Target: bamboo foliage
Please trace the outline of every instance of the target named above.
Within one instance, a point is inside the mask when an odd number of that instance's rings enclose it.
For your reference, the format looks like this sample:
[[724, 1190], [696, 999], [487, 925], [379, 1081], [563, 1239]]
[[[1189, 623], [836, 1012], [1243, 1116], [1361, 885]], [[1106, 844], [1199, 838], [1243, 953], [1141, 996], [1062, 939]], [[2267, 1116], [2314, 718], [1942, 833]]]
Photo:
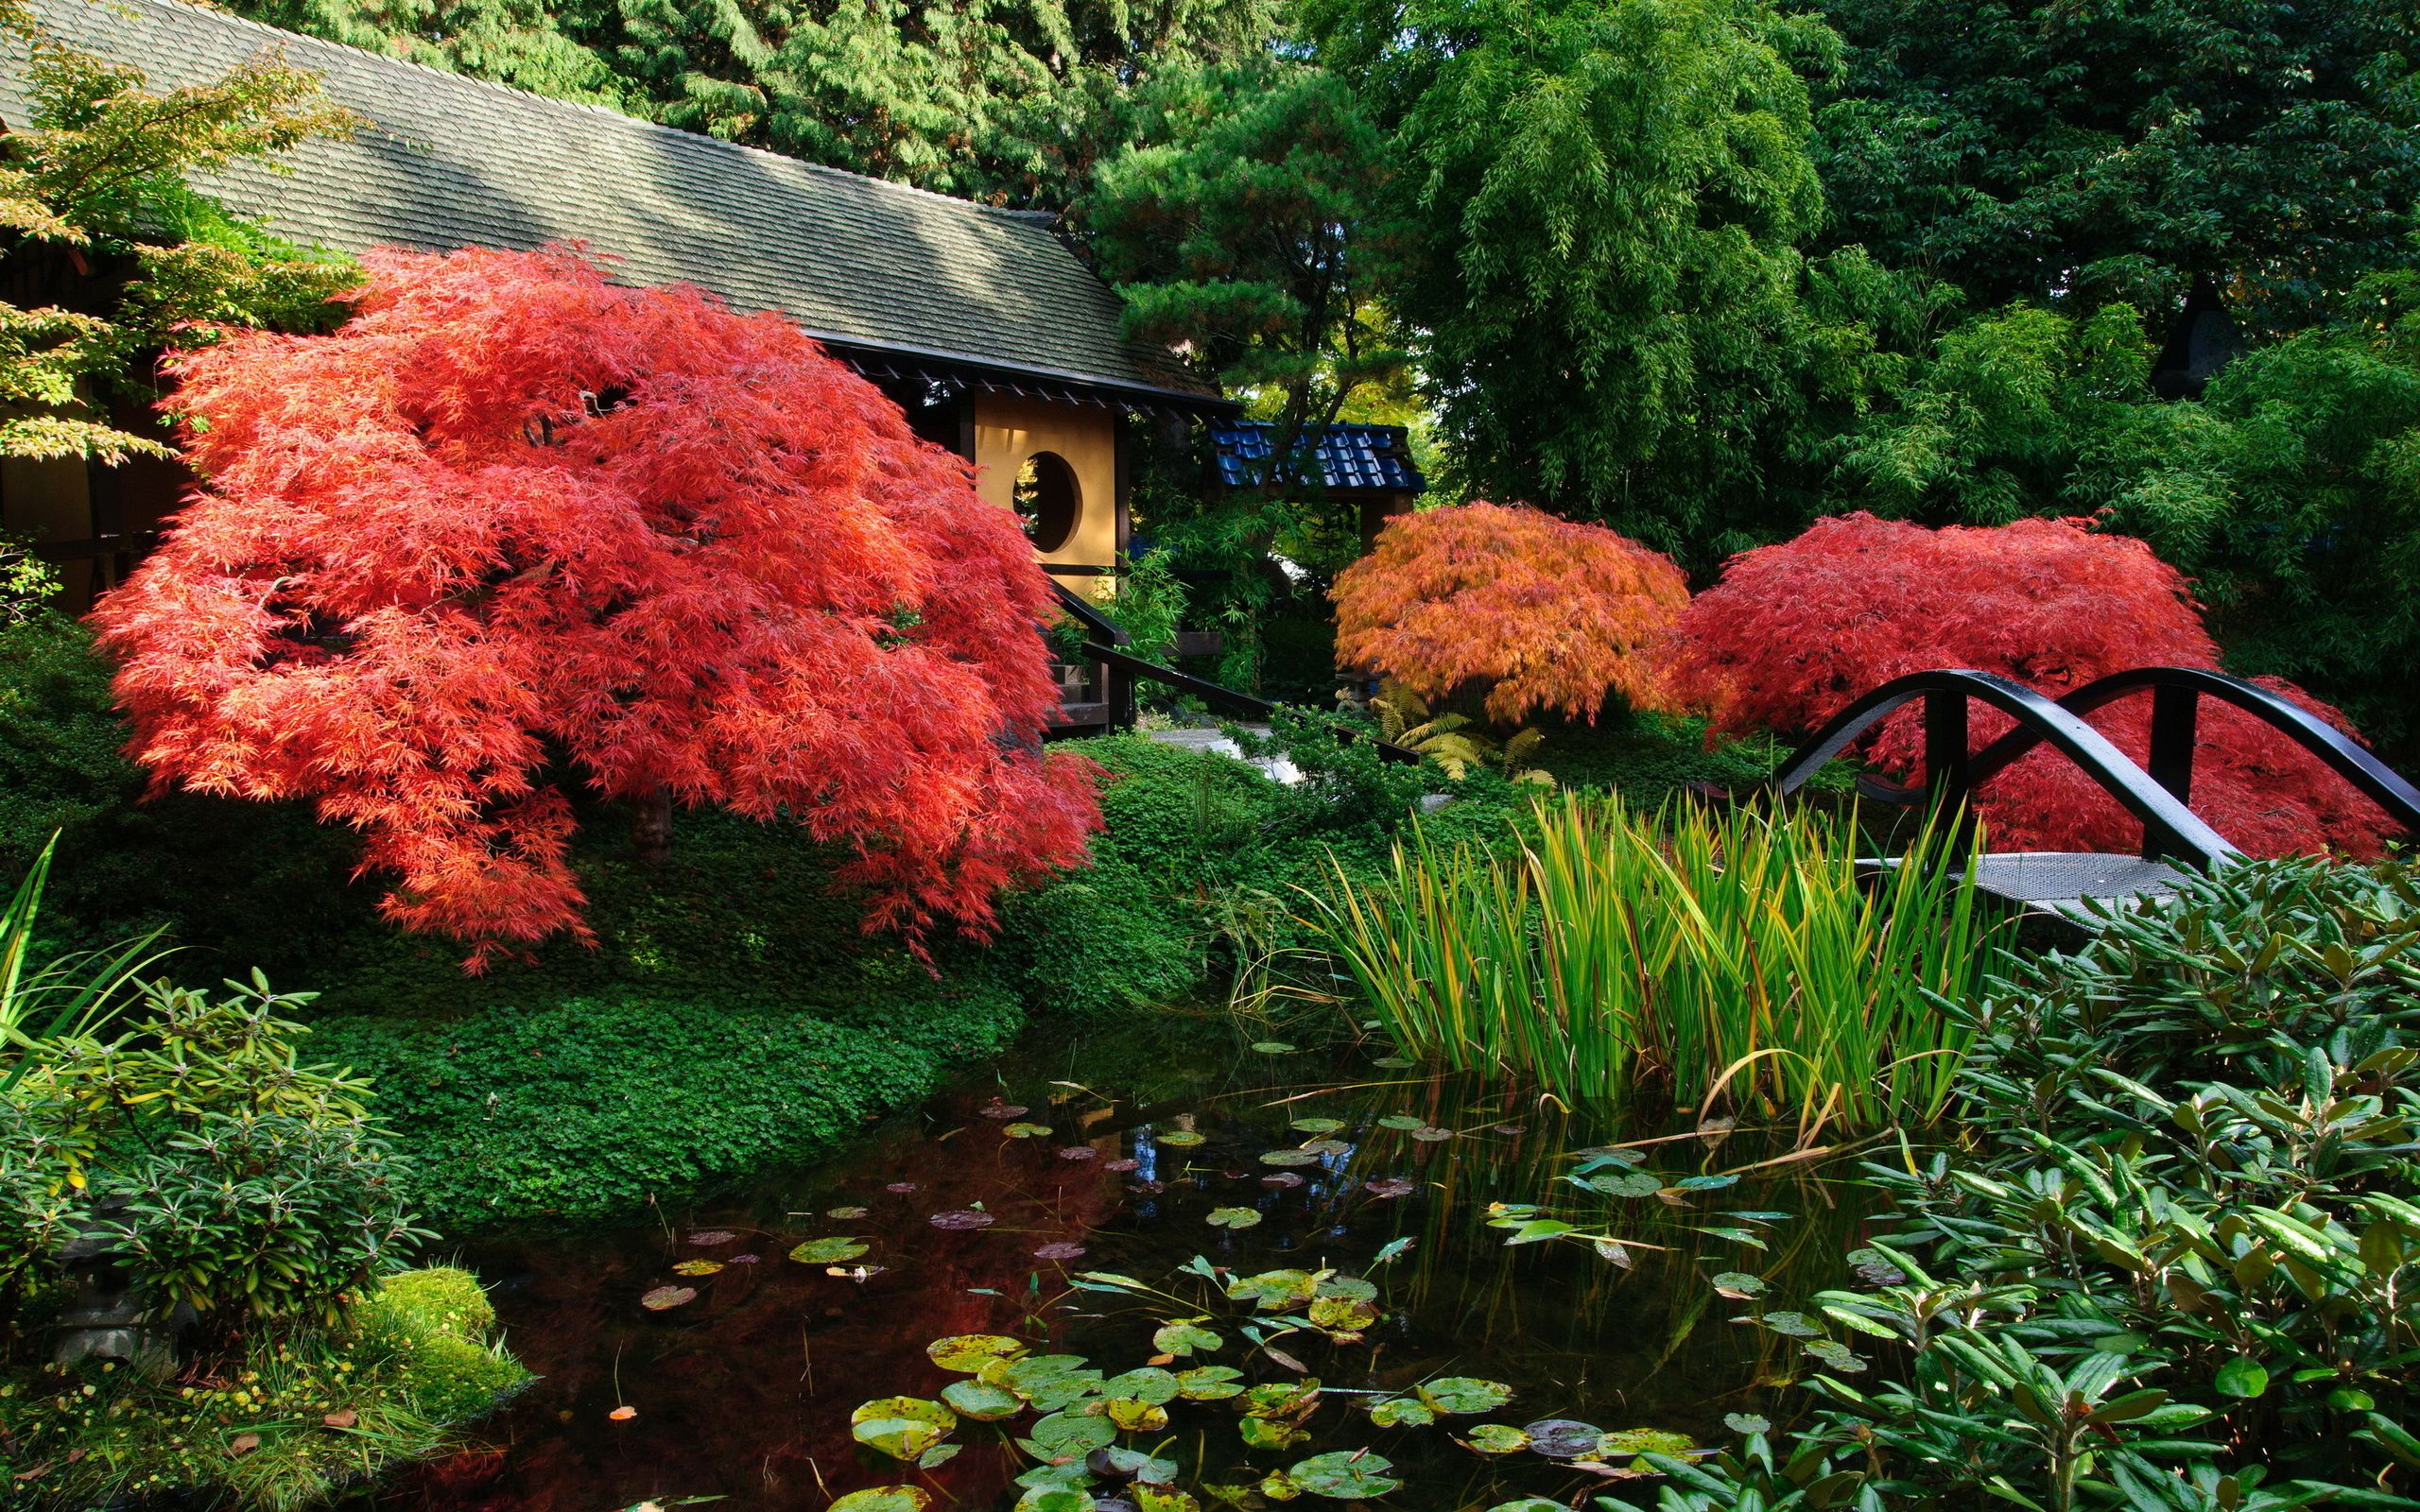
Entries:
[[1498, 854], [1462, 845], [1443, 853], [1417, 827], [1378, 881], [1361, 884], [1336, 868], [1313, 919], [1381, 1024], [1406, 1052], [1437, 1057], [1458, 1068], [1528, 1076], [1567, 1102], [1614, 1100], [1652, 1088], [1703, 1109], [1772, 1107], [1816, 1124], [1839, 1118], [1865, 1127], [1931, 1120], [1945, 1105], [1965, 1036], [1935, 1009], [1934, 995], [1956, 996], [1976, 983], [1989, 941], [1964, 854], [1952, 854], [1948, 831], [1927, 831], [1902, 863], [1860, 880], [1852, 822], [1681, 804], [1646, 816], [1615, 798], [1572, 798], [1539, 806], [1537, 834]]

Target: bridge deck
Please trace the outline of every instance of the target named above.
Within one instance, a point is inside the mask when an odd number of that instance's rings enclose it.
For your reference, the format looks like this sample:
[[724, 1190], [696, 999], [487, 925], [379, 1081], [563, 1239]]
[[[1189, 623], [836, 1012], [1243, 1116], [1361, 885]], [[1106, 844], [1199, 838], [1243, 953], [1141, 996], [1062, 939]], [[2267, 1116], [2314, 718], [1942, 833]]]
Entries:
[[[2030, 911], [2082, 918], [2086, 899], [2111, 902], [2141, 897], [2169, 897], [2186, 872], [2169, 863], [2128, 855], [2048, 851], [1992, 853], [1980, 858], [1978, 879], [1979, 889]], [[1897, 865], [1895, 857], [1876, 864]]]

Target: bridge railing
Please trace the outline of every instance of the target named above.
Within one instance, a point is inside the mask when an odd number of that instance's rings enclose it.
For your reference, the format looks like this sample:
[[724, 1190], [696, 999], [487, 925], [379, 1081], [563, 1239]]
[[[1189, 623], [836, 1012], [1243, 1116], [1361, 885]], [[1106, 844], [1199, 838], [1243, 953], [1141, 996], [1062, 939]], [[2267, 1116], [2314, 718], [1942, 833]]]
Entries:
[[[1914, 674], [1887, 683], [1850, 706], [1801, 747], [1772, 780], [1778, 792], [1791, 792], [1877, 722], [1913, 701], [1923, 700], [1926, 789], [1900, 789], [1860, 782], [1861, 790], [1889, 801], [1909, 802], [1930, 797], [1963, 803], [1976, 789], [2044, 743], [2060, 750], [2143, 822], [2142, 856], [2203, 866], [2238, 851], [2189, 812], [2202, 699], [2214, 698], [2252, 715], [2312, 754], [2407, 830], [2420, 834], [2420, 790], [2340, 730], [2271, 690], [2212, 669], [2155, 665], [2115, 673], [2053, 700], [1996, 674], [1950, 669]], [[2121, 698], [2147, 691], [2153, 699], [2146, 764], [2138, 766], [2084, 720], [2084, 716]], [[1970, 701], [1983, 701], [2014, 718], [2014, 728], [1979, 750], [1968, 752], [1967, 711]]]
[[1855, 701], [1800, 747], [1773, 776], [1771, 786], [1783, 795], [1793, 791], [1880, 721], [1911, 703], [1922, 703], [1927, 794], [1945, 807], [1966, 806], [1975, 787], [2023, 751], [1996, 758], [1997, 765], [1981, 770], [1981, 757], [1998, 751], [2004, 740], [1979, 753], [1969, 753], [1969, 707], [1977, 701], [2011, 716], [2028, 737], [2022, 748], [2048, 743], [2070, 760], [2143, 823], [2145, 852], [2204, 867], [2241, 852], [2191, 812], [2183, 796], [2157, 782], [2073, 710], [1997, 674], [1963, 669], [1943, 669], [1911, 674], [1891, 680]]

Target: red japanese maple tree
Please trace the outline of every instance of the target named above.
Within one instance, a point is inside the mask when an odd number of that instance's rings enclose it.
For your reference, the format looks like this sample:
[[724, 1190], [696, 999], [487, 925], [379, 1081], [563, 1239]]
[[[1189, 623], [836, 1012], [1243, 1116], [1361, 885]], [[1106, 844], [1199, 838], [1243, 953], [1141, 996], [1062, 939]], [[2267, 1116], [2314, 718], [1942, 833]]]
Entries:
[[1340, 574], [1335, 586], [1339, 662], [1380, 673], [1432, 701], [1465, 693], [1482, 695], [1489, 718], [1515, 724], [1535, 708], [1594, 720], [1609, 692], [1644, 702], [1653, 684], [1651, 651], [1689, 602], [1685, 576], [1670, 559], [1605, 527], [1564, 521], [1533, 508], [1476, 502], [1396, 517], [1381, 530], [1372, 553]]
[[396, 879], [382, 906], [402, 926], [468, 940], [475, 970], [497, 950], [585, 928], [566, 850], [573, 811], [545, 773], [558, 764], [607, 796], [725, 805], [762, 821], [785, 816], [856, 852], [842, 877], [870, 888], [868, 928], [898, 927], [919, 941], [942, 919], [981, 935], [1002, 886], [1082, 859], [1098, 813], [1090, 763], [1039, 747], [1055, 694], [1042, 640], [1050, 590], [1012, 514], [981, 503], [960, 460], [914, 438], [896, 406], [781, 318], [735, 314], [694, 289], [617, 287], [575, 249], [374, 255], [352, 320], [328, 336], [245, 335], [174, 360], [186, 454], [203, 480], [156, 552], [93, 615], [122, 667], [114, 686], [156, 785], [259, 799], [306, 798], [365, 836], [364, 868]]
[[[1996, 672], [2053, 697], [2111, 673], [2145, 665], [2220, 665], [2186, 580], [2137, 540], [2094, 532], [2086, 521], [2025, 520], [2001, 526], [1929, 528], [1858, 513], [1822, 521], [1793, 541], [1740, 554], [1684, 614], [1668, 645], [1669, 692], [1682, 703], [1710, 710], [1720, 730], [1811, 732], [1864, 692], [1903, 674], [1946, 666]], [[2372, 857], [2394, 828], [2385, 815], [2285, 738], [2233, 707], [2203, 701], [2192, 806], [2214, 829], [2252, 854], [2334, 850]], [[1974, 803], [1997, 849], [2127, 850], [2139, 841], [2139, 825], [2072, 763], [2040, 747], [1979, 790]], [[1874, 765], [1911, 782], [1924, 779], [1920, 715], [1909, 709], [1886, 720], [1864, 752]], [[2138, 765], [2147, 758], [2151, 699], [2133, 696], [2092, 714], [2092, 722]], [[2011, 720], [1976, 705], [1970, 716], [1976, 748], [2008, 730]], [[2262, 678], [2262, 683], [2347, 730], [2342, 715], [2285, 682]]]

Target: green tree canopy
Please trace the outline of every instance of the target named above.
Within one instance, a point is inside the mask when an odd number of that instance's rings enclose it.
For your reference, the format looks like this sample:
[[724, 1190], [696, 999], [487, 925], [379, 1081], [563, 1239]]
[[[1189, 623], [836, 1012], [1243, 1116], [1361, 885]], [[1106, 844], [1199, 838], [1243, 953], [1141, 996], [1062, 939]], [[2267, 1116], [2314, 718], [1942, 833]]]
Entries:
[[[1873, 332], [1827, 329], [1809, 313], [1802, 247], [1822, 219], [1804, 69], [1824, 69], [1837, 47], [1821, 24], [1786, 17], [1754, 0], [1314, 0], [1305, 13], [1325, 60], [1359, 85], [1392, 135], [1396, 166], [1388, 233], [1399, 255], [1393, 294], [1404, 318], [1426, 333], [1422, 354], [1452, 456], [1478, 490], [1609, 520], [1627, 534], [1703, 560], [1709, 541], [1737, 533], [1741, 495], [1761, 491], [1764, 472], [1800, 438], [1791, 433], [1810, 384], [1834, 393]], [[1878, 269], [1840, 269], [1861, 299]]]
[[350, 120], [326, 103], [314, 76], [265, 56], [209, 84], [158, 94], [147, 90], [141, 70], [100, 60], [41, 36], [23, 13], [0, 9], [0, 26], [28, 50], [32, 118], [0, 141], [0, 237], [17, 302], [0, 307], [0, 455], [118, 462], [135, 454], [167, 455], [163, 443], [112, 424], [103, 406], [112, 387], [148, 392], [145, 358], [171, 342], [206, 342], [214, 326], [267, 324], [310, 318], [351, 276], [348, 266], [298, 255], [187, 189], [183, 175], [240, 157], [277, 152], [313, 134], [346, 129]]
[[2090, 305], [2125, 299], [2156, 317], [2173, 308], [2192, 272], [2210, 274], [2255, 330], [2308, 325], [2363, 272], [2412, 263], [2406, 233], [2420, 189], [2420, 78], [2411, 43], [2420, 31], [2417, 0], [2144, 0], [2057, 6], [1923, 0], [1823, 0], [1822, 12], [1849, 43], [1845, 72], [1825, 86], [1820, 116], [1823, 178], [1833, 206], [1828, 237], [1960, 284], [1979, 308], [2081, 294]]

